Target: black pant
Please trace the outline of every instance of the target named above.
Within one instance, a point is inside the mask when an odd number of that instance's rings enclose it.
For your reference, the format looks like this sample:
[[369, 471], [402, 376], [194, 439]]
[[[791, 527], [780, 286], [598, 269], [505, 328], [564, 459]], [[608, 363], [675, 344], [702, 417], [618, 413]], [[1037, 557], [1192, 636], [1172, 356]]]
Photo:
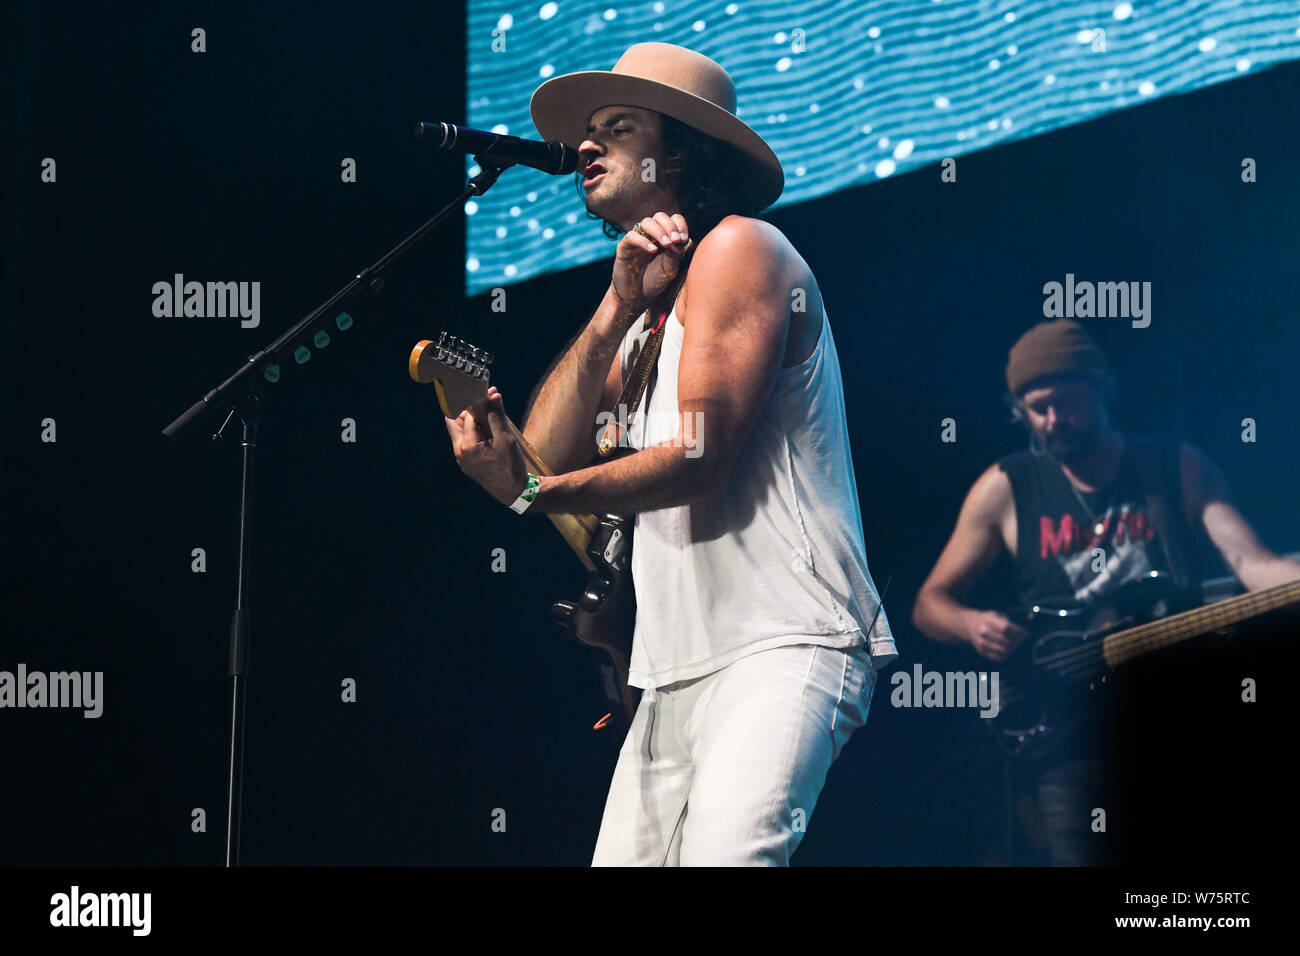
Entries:
[[1035, 793], [1052, 866], [1101, 866], [1114, 864], [1113, 842], [1108, 833], [1108, 818], [1113, 809], [1114, 786], [1108, 769], [1101, 757], [1084, 755], [1072, 758], [1044, 768], [1036, 774]]
[[1052, 753], [1042, 757], [1014, 761], [1012, 769], [1012, 797], [1030, 841], [1052, 866], [1105, 866], [1117, 864], [1116, 839], [1112, 832], [1119, 790], [1108, 748], [1108, 726], [1097, 716], [1071, 731]]

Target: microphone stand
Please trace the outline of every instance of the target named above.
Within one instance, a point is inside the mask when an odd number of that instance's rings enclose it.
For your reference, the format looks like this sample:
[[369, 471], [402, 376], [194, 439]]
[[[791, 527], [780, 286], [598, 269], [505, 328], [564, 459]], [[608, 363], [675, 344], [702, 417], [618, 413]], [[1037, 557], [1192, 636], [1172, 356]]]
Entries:
[[319, 348], [329, 343], [324, 327], [331, 319], [341, 332], [353, 324], [345, 308], [383, 288], [382, 272], [473, 196], [481, 196], [494, 184], [502, 171], [515, 164], [476, 155], [481, 172], [469, 180], [465, 190], [370, 267], [365, 268], [341, 289], [269, 345], [251, 355], [230, 377], [206, 394], [162, 431], [169, 440], [178, 437], [207, 415], [228, 406], [229, 412], [212, 438], [220, 444], [231, 421], [238, 415], [243, 425], [237, 594], [231, 625], [228, 673], [231, 697], [226, 828], [226, 867], [239, 866], [243, 783], [244, 731], [251, 621], [249, 605], [254, 458], [265, 397], [256, 380], [260, 372], [269, 382], [279, 381], [279, 363], [292, 356], [309, 355], [305, 341], [314, 334]]

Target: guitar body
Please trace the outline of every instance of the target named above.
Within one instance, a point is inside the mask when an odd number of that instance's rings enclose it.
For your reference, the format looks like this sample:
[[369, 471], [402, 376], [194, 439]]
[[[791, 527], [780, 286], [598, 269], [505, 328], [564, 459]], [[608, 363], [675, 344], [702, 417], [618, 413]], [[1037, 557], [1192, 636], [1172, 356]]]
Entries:
[[595, 567], [589, 574], [585, 590], [577, 601], [561, 600], [552, 605], [552, 615], [562, 633], [597, 652], [601, 686], [611, 714], [610, 720], [619, 730], [625, 730], [640, 700], [640, 690], [627, 684], [636, 609], [635, 595], [630, 568], [632, 520], [621, 516], [603, 515], [587, 553]]
[[1189, 596], [1180, 593], [1166, 574], [1156, 572], [1118, 588], [1104, 605], [1063, 607], [1036, 606], [1010, 611], [1007, 616], [1028, 629], [1030, 635], [999, 670], [999, 714], [981, 720], [994, 735], [999, 747], [1010, 755], [1028, 759], [1049, 754], [1067, 740], [1080, 724], [1103, 706], [1111, 672], [1105, 656], [1104, 642], [1107, 637], [1158, 619], [1190, 601]]

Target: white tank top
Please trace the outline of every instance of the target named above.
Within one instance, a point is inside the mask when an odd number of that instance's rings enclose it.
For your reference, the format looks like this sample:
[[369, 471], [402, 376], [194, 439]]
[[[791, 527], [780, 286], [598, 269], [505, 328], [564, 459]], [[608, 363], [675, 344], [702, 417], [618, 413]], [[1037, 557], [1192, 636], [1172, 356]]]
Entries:
[[[709, 501], [637, 513], [630, 561], [638, 606], [628, 681], [635, 687], [652, 688], [709, 674], [748, 654], [783, 645], [814, 644], [846, 649], [865, 646], [877, 668], [898, 657], [889, 623], [883, 610], [871, 625], [880, 601], [868, 569], [838, 359], [828, 319], [824, 316], [817, 347], [803, 364], [782, 369], [721, 494]], [[677, 437], [680, 424], [677, 401], [678, 369], [684, 330], [674, 308], [668, 318], [654, 376], [638, 411], [628, 419], [627, 442], [636, 450]], [[619, 349], [624, 381], [650, 329], [648, 316], [631, 326]]]

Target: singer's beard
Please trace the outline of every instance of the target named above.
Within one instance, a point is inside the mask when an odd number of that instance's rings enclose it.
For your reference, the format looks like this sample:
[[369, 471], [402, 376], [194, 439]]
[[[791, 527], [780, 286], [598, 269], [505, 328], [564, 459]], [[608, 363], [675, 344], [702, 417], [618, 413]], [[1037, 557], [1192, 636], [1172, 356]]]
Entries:
[[619, 184], [610, 182], [608, 171], [603, 179], [585, 197], [586, 209], [592, 214], [612, 223], [621, 224], [623, 209], [626, 205], [626, 190], [620, 188]]

